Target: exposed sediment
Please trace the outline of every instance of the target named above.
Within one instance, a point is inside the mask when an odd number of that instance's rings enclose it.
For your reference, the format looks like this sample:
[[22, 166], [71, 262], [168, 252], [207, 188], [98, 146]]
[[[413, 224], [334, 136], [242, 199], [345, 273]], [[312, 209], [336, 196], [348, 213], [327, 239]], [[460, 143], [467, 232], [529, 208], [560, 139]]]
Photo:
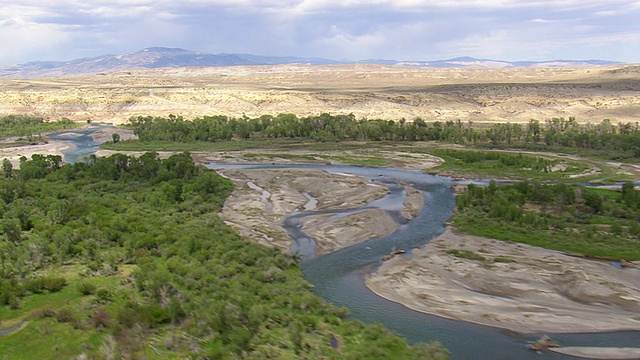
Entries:
[[[278, 170], [229, 170], [222, 172], [236, 183], [236, 188], [226, 203], [221, 215], [224, 220], [239, 231], [243, 236], [268, 246], [274, 246], [288, 252], [292, 242], [282, 227], [281, 222], [293, 212], [302, 210], [309, 201], [309, 196], [317, 199], [316, 210], [341, 210], [358, 208], [387, 194], [389, 189], [383, 184], [344, 174], [331, 174], [321, 170], [296, 169]], [[306, 216], [303, 222], [303, 229], [316, 243], [316, 254], [326, 254], [368, 239], [388, 235], [400, 226], [381, 209], [365, 209], [340, 217], [331, 213]], [[411, 213], [417, 213], [423, 204], [414, 199], [411, 203]], [[262, 197], [263, 191], [269, 191], [270, 212]], [[250, 181], [262, 190], [253, 189], [248, 185]]]
[[[640, 271], [633, 268], [617, 268], [606, 262], [570, 257], [560, 252], [519, 244], [462, 234], [448, 229], [444, 234], [421, 248], [413, 250], [412, 258], [396, 257], [382, 264], [380, 269], [366, 279], [367, 286], [381, 296], [419, 311], [448, 318], [508, 329], [523, 333], [597, 332], [623, 330], [640, 330]], [[485, 261], [454, 257], [446, 251], [453, 249], [469, 250], [484, 257]]]

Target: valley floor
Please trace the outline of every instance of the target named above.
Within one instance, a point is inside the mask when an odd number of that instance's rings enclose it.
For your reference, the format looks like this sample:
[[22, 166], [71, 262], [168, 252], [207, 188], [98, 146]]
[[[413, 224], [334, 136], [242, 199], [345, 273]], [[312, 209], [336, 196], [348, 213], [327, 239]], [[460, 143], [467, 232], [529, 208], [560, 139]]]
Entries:
[[[559, 252], [519, 244], [462, 234], [450, 229], [421, 248], [412, 250], [411, 257], [397, 256], [383, 263], [380, 268], [366, 279], [367, 286], [378, 295], [416, 310], [439, 316], [527, 333], [597, 332], [640, 329], [640, 269], [622, 268], [613, 263], [573, 257]], [[385, 195], [388, 191], [384, 185], [349, 175], [333, 174], [318, 170], [231, 170], [222, 172], [236, 183], [236, 189], [226, 203], [221, 215], [223, 219], [246, 237], [262, 244], [290, 251], [291, 241], [281, 225], [283, 219], [297, 209], [342, 209], [364, 204]], [[367, 239], [387, 235], [399, 226], [382, 211], [370, 210], [329, 222], [320, 215], [306, 220], [302, 228], [317, 241], [316, 254], [325, 254]], [[63, 143], [51, 142], [42, 147], [23, 147], [1, 153], [15, 162], [20, 156], [35, 153], [59, 154], [66, 148]], [[410, 219], [425, 205], [419, 192], [405, 184], [408, 193], [404, 214]], [[197, 162], [242, 160], [241, 154], [229, 159], [222, 153], [193, 153]], [[452, 256], [447, 250], [468, 250], [483, 256], [486, 260], [471, 260]], [[437, 159], [423, 159], [414, 160], [413, 168], [427, 169], [439, 163]], [[573, 353], [578, 356], [590, 349], [578, 348]], [[599, 350], [593, 348], [589, 356], [596, 357]], [[624, 358], [624, 349], [619, 349], [617, 358]], [[610, 348], [604, 352], [613, 359]], [[628, 349], [632, 355], [637, 349]], [[102, 150], [97, 155], [110, 152]]]

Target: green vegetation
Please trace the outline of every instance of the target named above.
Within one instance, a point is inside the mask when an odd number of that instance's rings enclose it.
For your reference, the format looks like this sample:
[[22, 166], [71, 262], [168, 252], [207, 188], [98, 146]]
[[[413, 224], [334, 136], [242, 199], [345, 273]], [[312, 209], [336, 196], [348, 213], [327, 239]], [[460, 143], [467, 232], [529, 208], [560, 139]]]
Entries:
[[459, 175], [472, 175], [478, 177], [487, 177], [514, 178], [519, 179], [534, 178], [541, 181], [551, 180], [555, 181], [568, 180], [570, 175], [579, 174], [588, 169], [588, 165], [583, 162], [518, 153], [512, 153], [497, 151], [458, 150], [449, 149], [435, 149], [429, 152], [442, 158], [446, 161], [436, 169], [441, 172]]
[[496, 256], [493, 260], [494, 262], [499, 263], [512, 263], [516, 261], [508, 257], [502, 256]]
[[346, 319], [346, 310], [334, 308], [312, 294], [293, 258], [274, 249], [268, 249], [242, 239], [216, 215], [232, 188], [232, 183], [203, 167], [196, 166], [188, 153], [177, 154], [161, 161], [156, 153], [147, 153], [137, 158], [116, 154], [106, 158], [91, 157], [84, 162], [63, 165], [58, 156], [34, 155], [31, 160], [23, 159], [20, 170], [3, 171], [0, 181], [0, 330], [23, 324], [23, 328], [7, 335], [0, 335], [0, 355], [11, 359], [70, 358], [83, 354], [90, 358], [137, 358], [160, 359], [197, 358], [235, 359], [300, 358], [365, 359], [385, 358], [404, 359], [443, 359], [449, 356], [438, 344], [411, 346], [379, 325], [368, 326]]
[[[640, 129], [638, 123], [621, 123], [616, 125], [607, 119], [596, 125], [579, 125], [575, 118], [554, 118], [543, 123], [533, 119], [527, 124], [504, 124], [478, 125], [453, 121], [428, 123], [418, 117], [413, 122], [385, 120], [356, 120], [354, 115], [333, 115], [325, 114], [300, 118], [292, 114], [281, 114], [276, 116], [264, 115], [258, 118], [231, 118], [224, 116], [207, 116], [188, 121], [179, 116], [171, 115], [166, 118], [161, 117], [141, 116], [130, 119], [130, 125], [141, 142], [164, 141], [184, 143], [227, 141], [233, 139], [306, 139], [316, 141], [392, 141], [397, 142], [432, 141], [482, 147], [561, 151], [570, 152], [576, 149], [586, 150], [614, 160], [636, 159], [640, 157]], [[125, 150], [125, 141], [113, 145], [116, 149]]]
[[446, 253], [454, 256], [460, 258], [472, 260], [486, 261], [486, 258], [483, 256], [474, 252], [468, 250], [450, 249], [446, 251]]
[[583, 186], [559, 184], [555, 185], [547, 185], [536, 182], [525, 181], [510, 185], [496, 186], [494, 181], [487, 187], [469, 185], [466, 191], [457, 197], [457, 211], [453, 219], [453, 225], [466, 233], [517, 242], [588, 256], [605, 258], [635, 260], [640, 259], [640, 191], [634, 189], [633, 182], [625, 183], [620, 191], [587, 188]]
[[[219, 116], [197, 118], [189, 121], [173, 115], [167, 117], [139, 117], [130, 119], [130, 126], [140, 139], [106, 143], [103, 148], [125, 151], [213, 151], [225, 152], [257, 150], [242, 156], [255, 159], [282, 158], [316, 162], [376, 166], [402, 166], [403, 162], [412, 161], [413, 154], [431, 154], [443, 158], [446, 162], [431, 171], [444, 175], [521, 179], [561, 182], [573, 181], [578, 176], [581, 181], [608, 182], [633, 180], [632, 176], [615, 168], [608, 160], [634, 161], [640, 157], [640, 131], [637, 124], [613, 124], [607, 119], [596, 125], [579, 125], [575, 119], [554, 118], [543, 123], [534, 119], [527, 124], [465, 124], [453, 121], [428, 123], [420, 119], [409, 121], [356, 120], [353, 115], [322, 115], [299, 118], [291, 114], [282, 114], [274, 117], [266, 115], [256, 119]], [[575, 160], [563, 154], [578, 154], [591, 158], [587, 160]], [[558, 154], [529, 154], [529, 152], [551, 151]], [[458, 144], [456, 149], [451, 149], [451, 143]], [[348, 151], [348, 155], [334, 154]], [[292, 154], [296, 150], [305, 154]], [[331, 155], [322, 152], [333, 151]]]
[[373, 166], [382, 167], [391, 165], [391, 162], [384, 158], [371, 156], [344, 156], [321, 154], [298, 154], [276, 153], [246, 153], [242, 156], [247, 159], [274, 158], [309, 161], [324, 161], [325, 163], [338, 162], [344, 164], [363, 166]]
[[469, 250], [454, 249], [450, 249], [445, 252], [455, 257], [470, 260], [475, 260], [483, 262], [506, 263], [511, 263], [516, 262], [512, 259], [504, 256], [497, 256], [492, 259], [489, 259], [482, 255]]
[[68, 119], [64, 118], [57, 121], [46, 121], [40, 117], [35, 117], [10, 115], [8, 116], [0, 117], [0, 139], [14, 136], [23, 137], [23, 142], [30, 143], [36, 142], [41, 140], [41, 134], [47, 132], [51, 132], [75, 128], [79, 126], [79, 124]]

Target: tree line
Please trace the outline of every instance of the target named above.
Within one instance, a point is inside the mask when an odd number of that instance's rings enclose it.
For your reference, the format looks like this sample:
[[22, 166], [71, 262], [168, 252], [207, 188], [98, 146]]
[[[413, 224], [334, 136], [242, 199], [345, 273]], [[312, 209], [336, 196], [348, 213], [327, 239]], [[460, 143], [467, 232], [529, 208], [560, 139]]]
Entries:
[[572, 117], [565, 119], [561, 117], [544, 121], [532, 120], [525, 124], [515, 123], [482, 124], [464, 123], [460, 121], [428, 122], [419, 117], [411, 121], [405, 121], [356, 119], [354, 115], [332, 115], [324, 113], [316, 116], [298, 117], [292, 114], [264, 115], [257, 118], [217, 116], [208, 116], [187, 120], [180, 116], [170, 115], [166, 117], [139, 116], [130, 118], [129, 124], [141, 141], [159, 140], [180, 142], [229, 140], [233, 138], [246, 139], [310, 139], [318, 141], [436, 141], [470, 145], [560, 147], [600, 150], [611, 150], [624, 152], [631, 157], [640, 157], [640, 128], [638, 123], [625, 123], [613, 124], [608, 118], [597, 124], [580, 124]]

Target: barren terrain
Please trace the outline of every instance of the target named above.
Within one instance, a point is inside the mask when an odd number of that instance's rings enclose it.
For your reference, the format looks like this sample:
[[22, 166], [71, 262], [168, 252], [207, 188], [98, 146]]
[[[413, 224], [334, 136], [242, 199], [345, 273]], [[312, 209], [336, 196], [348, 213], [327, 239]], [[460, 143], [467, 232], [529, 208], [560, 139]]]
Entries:
[[[640, 330], [640, 270], [632, 268], [618, 268], [607, 262], [571, 257], [559, 252], [530, 246], [467, 235], [449, 230], [420, 249], [413, 250], [412, 258], [396, 257], [384, 263], [377, 272], [366, 278], [367, 285], [377, 294], [416, 310], [439, 316], [513, 330], [520, 333], [561, 332], [597, 332], [621, 330]], [[458, 258], [446, 252], [452, 249], [472, 251], [485, 257], [486, 261]]]
[[[296, 210], [328, 210], [357, 208], [385, 195], [389, 190], [382, 184], [368, 181], [358, 177], [341, 174], [332, 174], [319, 170], [289, 170], [227, 170], [222, 173], [235, 182], [236, 188], [225, 204], [221, 216], [225, 221], [245, 237], [267, 246], [273, 246], [288, 252], [291, 246], [291, 240], [282, 227], [282, 221]], [[325, 254], [368, 239], [386, 235], [396, 230], [398, 226], [383, 210], [367, 210], [343, 217], [333, 217], [332, 214], [308, 216], [303, 223], [303, 230], [313, 238], [316, 243], [316, 254]], [[421, 203], [412, 202], [411, 208], [421, 208]]]
[[305, 65], [276, 65], [142, 70], [123, 71], [99, 75], [41, 79], [0, 79], [0, 114], [20, 114], [37, 115], [52, 119], [67, 117], [73, 120], [90, 120], [117, 123], [126, 122], [130, 116], [146, 115], [161, 116], [175, 114], [190, 118], [207, 115], [222, 115], [255, 117], [266, 114], [292, 113], [302, 116], [322, 113], [343, 114], [353, 113], [357, 118], [406, 119], [410, 121], [418, 117], [431, 121], [457, 120], [479, 122], [526, 122], [533, 118], [544, 120], [554, 117], [575, 116], [579, 122], [598, 122], [606, 118], [616, 122], [636, 122], [640, 116], [640, 66], [630, 66], [579, 68], [475, 69], [446, 69], [372, 65], [309, 66]]

